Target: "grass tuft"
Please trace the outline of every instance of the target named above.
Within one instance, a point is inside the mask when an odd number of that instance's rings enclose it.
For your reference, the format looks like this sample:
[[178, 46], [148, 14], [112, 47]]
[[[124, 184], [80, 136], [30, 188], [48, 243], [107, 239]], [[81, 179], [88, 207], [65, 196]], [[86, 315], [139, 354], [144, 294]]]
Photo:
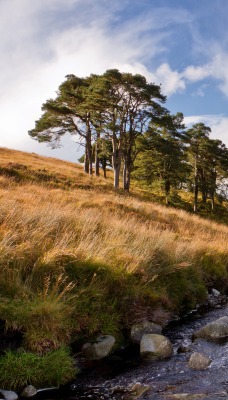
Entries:
[[19, 353], [15, 353], [9, 350], [4, 356], [0, 357], [0, 384], [1, 388], [9, 390], [20, 390], [30, 384], [40, 388], [52, 386], [59, 386], [60, 384], [64, 384], [75, 377], [76, 371], [68, 350], [64, 348], [60, 348], [43, 356], [39, 356], [32, 353], [27, 353], [23, 351]]

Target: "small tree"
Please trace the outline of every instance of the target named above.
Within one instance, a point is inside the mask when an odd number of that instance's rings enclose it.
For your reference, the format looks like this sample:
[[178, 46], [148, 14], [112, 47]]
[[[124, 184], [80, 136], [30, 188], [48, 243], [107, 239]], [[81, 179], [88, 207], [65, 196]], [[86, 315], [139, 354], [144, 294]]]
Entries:
[[[192, 168], [194, 172], [194, 213], [198, 213], [198, 196], [199, 192], [200, 176], [205, 169], [205, 146], [208, 140], [211, 129], [202, 123], [197, 123], [191, 128], [187, 131], [189, 147], [188, 146], [189, 156], [189, 161]], [[201, 178], [201, 182], [203, 182], [202, 177]]]
[[210, 139], [209, 135], [211, 131], [210, 127], [206, 127], [203, 123], [200, 123], [195, 125], [187, 131], [189, 145], [188, 149], [189, 153], [189, 161], [194, 172], [194, 212], [198, 212], [198, 196], [199, 190], [202, 194], [202, 201], [205, 205], [207, 199], [210, 195], [212, 210], [214, 210], [216, 189], [217, 190], [220, 181], [222, 185], [223, 177], [227, 177], [228, 163], [228, 151], [225, 145], [219, 140]]
[[187, 162], [186, 155], [185, 136], [183, 132], [184, 125], [183, 122], [183, 115], [180, 113], [172, 116], [168, 114], [164, 115], [159, 124], [151, 123], [147, 132], [140, 140], [141, 151], [137, 159], [135, 175], [136, 179], [143, 180], [148, 184], [150, 184], [154, 181], [159, 180], [161, 188], [165, 195], [166, 203], [167, 205], [169, 203], [169, 199], [171, 187], [176, 187], [186, 180], [189, 169]]

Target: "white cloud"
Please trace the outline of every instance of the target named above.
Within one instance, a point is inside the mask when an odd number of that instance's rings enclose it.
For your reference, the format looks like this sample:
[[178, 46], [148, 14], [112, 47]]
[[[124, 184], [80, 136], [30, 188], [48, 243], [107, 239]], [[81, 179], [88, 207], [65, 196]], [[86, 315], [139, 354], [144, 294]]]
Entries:
[[[29, 138], [27, 132], [34, 127], [34, 121], [40, 117], [42, 103], [47, 99], [54, 96], [59, 84], [63, 81], [66, 74], [73, 73], [80, 76], [86, 76], [92, 73], [102, 73], [109, 68], [116, 68], [124, 72], [141, 73], [150, 81], [162, 85], [162, 93], [169, 95], [184, 91], [190, 82], [199, 82], [208, 77], [213, 77], [219, 81], [220, 88], [228, 97], [228, 55], [221, 52], [213, 56], [210, 62], [197, 66], [192, 65], [180, 71], [174, 69], [165, 61], [152, 72], [148, 67], [152, 59], [157, 66], [157, 56], [167, 54], [165, 43], [169, 38], [170, 33], [169, 28], [172, 24], [188, 24], [192, 17], [186, 10], [160, 9], [151, 8], [151, 12], [138, 14], [130, 18], [123, 18], [120, 12], [125, 7], [131, 7], [131, 0], [117, 0], [113, 2], [105, 0], [46, 0], [33, 1], [29, 0], [0, 0], [0, 33], [1, 37], [0, 48], [1, 59], [0, 88], [0, 106], [1, 110], [0, 129], [1, 146], [5, 146], [52, 154], [50, 150]], [[78, 158], [75, 154], [75, 149], [70, 138], [68, 138], [69, 147], [65, 142], [65, 153], [55, 154], [67, 154], [68, 159]], [[225, 127], [221, 121], [217, 125], [220, 133]]]
[[199, 66], [188, 66], [184, 71], [182, 75], [183, 77], [189, 81], [194, 82], [202, 80], [212, 75], [212, 66], [209, 64], [205, 64], [207, 65]]
[[189, 127], [197, 123], [201, 122], [210, 127], [212, 132], [211, 133], [211, 137], [214, 139], [218, 139], [222, 140], [228, 147], [228, 117], [223, 115], [204, 115], [192, 116], [188, 116], [184, 118], [184, 121], [187, 127]]
[[194, 65], [189, 66], [180, 74], [185, 82], [198, 82], [203, 80], [207, 78], [212, 78], [219, 81], [218, 87], [223, 94], [228, 98], [228, 53], [226, 53], [220, 49], [217, 49], [218, 53], [211, 56], [211, 61], [206, 64], [198, 66], [192, 66]]
[[165, 95], [170, 95], [184, 90], [186, 86], [184, 79], [183, 79], [181, 74], [177, 71], [173, 71], [167, 63], [164, 63], [158, 67], [154, 74], [154, 81], [157, 83], [162, 85], [162, 93], [163, 91]]
[[[86, 76], [92, 73], [102, 73], [109, 68], [118, 68], [122, 71], [129, 71], [133, 73], [141, 73], [154, 82], [154, 76], [146, 66], [149, 60], [166, 50], [163, 43], [168, 34], [164, 29], [172, 23], [183, 23], [189, 19], [188, 13], [183, 11], [165, 13], [162, 19], [163, 9], [157, 10], [153, 9], [150, 13], [137, 15], [130, 19], [120, 20], [119, 11], [126, 5], [130, 6], [129, 0], [118, 0], [110, 3], [108, 7], [106, 0], [53, 0], [34, 2], [30, 0], [9, 0], [6, 2], [0, 1], [0, 33], [1, 37], [0, 48], [1, 59], [0, 88], [0, 105], [1, 109], [0, 130], [1, 145], [16, 148], [34, 149], [34, 143], [37, 147], [37, 152], [42, 151], [43, 147], [29, 138], [27, 132], [34, 127], [34, 121], [40, 117], [42, 103], [47, 99], [54, 96], [59, 84], [63, 81], [66, 74], [73, 73], [80, 76]], [[183, 82], [179, 80], [179, 76], [176, 71], [172, 71], [166, 64], [157, 69], [157, 80], [163, 81], [163, 88], [167, 94], [183, 88]]]

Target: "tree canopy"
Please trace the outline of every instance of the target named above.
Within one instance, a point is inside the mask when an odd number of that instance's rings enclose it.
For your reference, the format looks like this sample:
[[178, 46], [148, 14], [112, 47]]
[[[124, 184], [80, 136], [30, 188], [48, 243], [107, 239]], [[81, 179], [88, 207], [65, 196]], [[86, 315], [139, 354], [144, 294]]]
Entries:
[[163, 192], [168, 205], [171, 188], [183, 187], [194, 191], [194, 212], [198, 211], [199, 192], [202, 194], [202, 203], [206, 203], [209, 197], [213, 210], [215, 194], [223, 192], [221, 188], [227, 185], [228, 151], [224, 143], [210, 138], [210, 128], [201, 123], [196, 124], [186, 130], [183, 122], [185, 117], [179, 112], [173, 115], [163, 106], [167, 99], [161, 92], [161, 87], [153, 83], [148, 83], [145, 77], [138, 74], [122, 73], [116, 69], [111, 69], [100, 75], [93, 74], [85, 78], [81, 78], [74, 75], [67, 75], [65, 81], [60, 84], [55, 98], [47, 100], [42, 106], [42, 115], [35, 123], [35, 128], [29, 131], [29, 135], [40, 142], [47, 142], [53, 147], [59, 146], [61, 137], [67, 133], [77, 134], [80, 142], [85, 147], [84, 162], [84, 172], [93, 174], [93, 166], [95, 162], [95, 173], [99, 176], [99, 169], [101, 165], [106, 177], [106, 166], [111, 164], [114, 177], [114, 188], [118, 190], [120, 183], [120, 174], [122, 173], [123, 190], [129, 191], [132, 171], [136, 180], [149, 184], [158, 181]]

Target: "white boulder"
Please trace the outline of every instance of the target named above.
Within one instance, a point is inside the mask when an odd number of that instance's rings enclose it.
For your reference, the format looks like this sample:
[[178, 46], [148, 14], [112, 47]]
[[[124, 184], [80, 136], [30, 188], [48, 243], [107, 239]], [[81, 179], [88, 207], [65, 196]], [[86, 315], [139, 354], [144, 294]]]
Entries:
[[88, 360], [98, 360], [107, 357], [110, 353], [115, 343], [115, 339], [113, 336], [109, 335], [102, 335], [104, 336], [99, 336], [94, 343], [87, 343], [83, 345], [82, 352], [83, 356]]
[[228, 317], [224, 316], [206, 325], [205, 326], [194, 333], [194, 338], [202, 338], [208, 340], [216, 340], [228, 338]]
[[154, 360], [152, 359], [164, 359], [169, 358], [172, 356], [173, 352], [173, 347], [169, 339], [162, 335], [156, 334], [144, 334], [141, 341], [140, 346], [140, 353], [143, 358]]

